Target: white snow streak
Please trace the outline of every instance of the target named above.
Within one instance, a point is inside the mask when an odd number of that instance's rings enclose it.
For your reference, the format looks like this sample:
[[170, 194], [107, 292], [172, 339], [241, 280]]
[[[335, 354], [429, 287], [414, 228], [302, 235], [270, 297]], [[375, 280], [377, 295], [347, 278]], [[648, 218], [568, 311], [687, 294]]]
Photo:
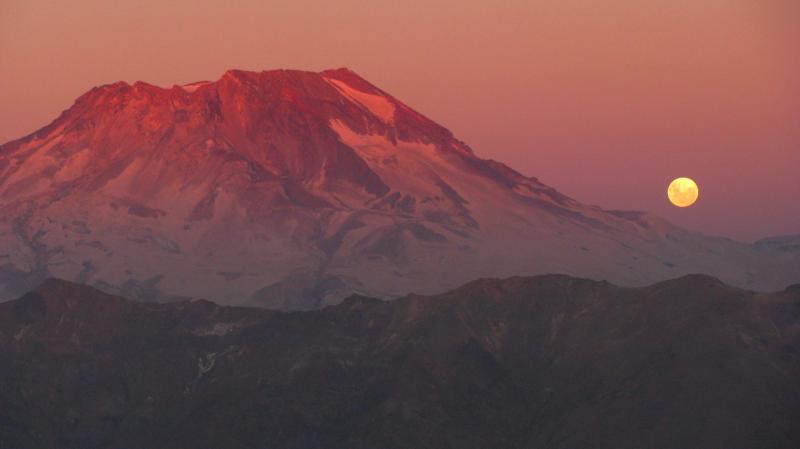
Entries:
[[379, 118], [385, 123], [389, 123], [393, 121], [395, 112], [395, 105], [383, 96], [363, 92], [352, 87], [342, 81], [331, 78], [323, 78], [332, 85], [350, 100], [364, 108]]

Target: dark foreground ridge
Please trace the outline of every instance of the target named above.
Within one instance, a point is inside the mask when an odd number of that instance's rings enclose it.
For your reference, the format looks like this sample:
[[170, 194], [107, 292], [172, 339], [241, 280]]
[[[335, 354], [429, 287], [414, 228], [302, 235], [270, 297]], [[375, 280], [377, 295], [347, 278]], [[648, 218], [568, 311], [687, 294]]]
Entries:
[[389, 303], [357, 296], [320, 311], [284, 313], [257, 309], [222, 307], [206, 301], [159, 304], [131, 302], [87, 287], [53, 279], [20, 299], [0, 304], [0, 448], [587, 448], [800, 448], [800, 290], [791, 287], [780, 293], [762, 294], [729, 287], [709, 276], [688, 276], [637, 289], [557, 275], [477, 281], [436, 297], [409, 296]]

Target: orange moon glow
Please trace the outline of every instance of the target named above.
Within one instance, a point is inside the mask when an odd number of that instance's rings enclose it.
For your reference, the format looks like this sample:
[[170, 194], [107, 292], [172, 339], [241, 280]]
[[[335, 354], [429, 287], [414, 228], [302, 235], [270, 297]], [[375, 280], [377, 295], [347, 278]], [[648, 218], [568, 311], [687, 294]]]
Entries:
[[667, 196], [672, 204], [678, 207], [687, 207], [693, 205], [699, 197], [699, 190], [697, 185], [691, 178], [681, 177], [673, 180], [670, 184], [667, 190]]

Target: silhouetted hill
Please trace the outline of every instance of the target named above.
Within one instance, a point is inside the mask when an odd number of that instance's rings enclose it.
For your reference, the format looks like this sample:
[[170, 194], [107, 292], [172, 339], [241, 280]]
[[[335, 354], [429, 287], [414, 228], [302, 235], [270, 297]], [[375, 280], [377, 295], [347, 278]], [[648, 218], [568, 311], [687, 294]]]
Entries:
[[732, 288], [709, 276], [687, 276], [638, 289], [558, 275], [479, 280], [436, 297], [411, 296], [387, 303], [358, 295], [319, 311], [291, 313], [219, 306], [206, 301], [159, 304], [132, 302], [63, 281], [51, 280], [18, 300], [0, 304], [0, 447], [5, 448], [729, 448], [800, 448], [800, 292], [796, 287], [769, 295]]

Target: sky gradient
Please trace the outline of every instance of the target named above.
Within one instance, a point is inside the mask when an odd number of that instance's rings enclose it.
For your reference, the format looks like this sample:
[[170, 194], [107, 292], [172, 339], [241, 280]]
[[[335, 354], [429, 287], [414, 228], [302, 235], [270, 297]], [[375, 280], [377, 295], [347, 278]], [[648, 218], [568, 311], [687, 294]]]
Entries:
[[[0, 143], [17, 138], [44, 126], [90, 87], [120, 80], [142, 80], [164, 86], [217, 78], [228, 69], [260, 70], [278, 68], [317, 70], [346, 66], [449, 129], [483, 157], [497, 159], [582, 201], [611, 209], [649, 210], [687, 228], [749, 241], [768, 236], [800, 232], [800, 3], [789, 0], [625, 0], [590, 2], [573, 0], [543, 1], [431, 1], [379, 2], [350, 0], [324, 1], [297, 0], [212, 2], [199, 8], [193, 1], [85, 1], [3, 0], [0, 4]], [[697, 205], [682, 210], [670, 205], [665, 194], [670, 179], [691, 176], [701, 187]]]

